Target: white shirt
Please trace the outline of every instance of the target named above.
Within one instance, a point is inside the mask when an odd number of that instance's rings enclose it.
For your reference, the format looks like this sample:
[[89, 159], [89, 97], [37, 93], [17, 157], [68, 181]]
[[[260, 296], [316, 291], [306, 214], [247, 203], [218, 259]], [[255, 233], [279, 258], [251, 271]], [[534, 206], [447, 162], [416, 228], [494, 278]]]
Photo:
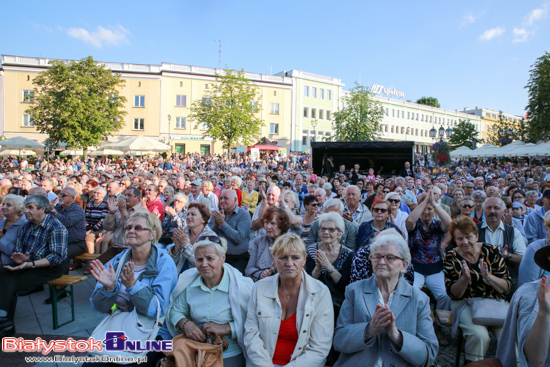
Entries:
[[[494, 233], [484, 220], [481, 227], [486, 229], [484, 242], [492, 245], [498, 247], [499, 251], [503, 248], [504, 236], [504, 223], [501, 221]], [[515, 254], [523, 255], [526, 249], [525, 242], [518, 229], [514, 228], [514, 237], [511, 251], [508, 252]]]

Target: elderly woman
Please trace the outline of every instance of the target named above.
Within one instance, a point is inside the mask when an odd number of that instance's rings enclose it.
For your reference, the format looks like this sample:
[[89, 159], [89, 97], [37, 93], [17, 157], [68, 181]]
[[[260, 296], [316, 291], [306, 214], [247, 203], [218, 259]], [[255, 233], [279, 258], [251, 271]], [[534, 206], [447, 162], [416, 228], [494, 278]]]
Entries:
[[17, 238], [21, 235], [21, 231], [22, 227], [27, 221], [26, 217], [23, 213], [25, 209], [24, 198], [18, 195], [8, 194], [3, 198], [1, 211], [4, 218], [0, 222], [0, 248], [1, 262], [3, 265], [12, 264], [11, 256], [14, 251]]
[[405, 221], [409, 214], [402, 211], [401, 208], [401, 196], [395, 192], [391, 192], [385, 195], [385, 200], [390, 203], [391, 210], [389, 219], [392, 223], [396, 225], [404, 235], [405, 239], [408, 240], [408, 233], [406, 229]]
[[[477, 297], [501, 300], [505, 300], [506, 294], [511, 288], [511, 278], [504, 260], [497, 249], [490, 245], [478, 242], [478, 227], [470, 217], [462, 216], [452, 221], [449, 230], [457, 247], [447, 252], [444, 265], [445, 285], [448, 294], [452, 299], [451, 308], [455, 310], [464, 306], [461, 312], [456, 317], [465, 337], [465, 357], [467, 361], [475, 361], [483, 359], [488, 348], [490, 339], [487, 326], [473, 324], [470, 306], [466, 304], [468, 299]], [[500, 338], [502, 327], [490, 327], [498, 340]]]
[[124, 193], [126, 189], [131, 187], [133, 185], [128, 177], [124, 177], [124, 178], [120, 180], [119, 187], [119, 194], [124, 195]]
[[334, 367], [371, 365], [378, 366], [428, 366], [433, 363], [439, 349], [430, 316], [429, 298], [419, 289], [411, 286], [402, 276], [406, 271], [411, 258], [407, 243], [395, 229], [390, 229], [379, 235], [371, 246], [371, 258], [375, 276], [349, 285], [346, 289], [344, 302], [341, 308], [336, 327], [334, 341], [334, 348], [341, 353]]
[[459, 203], [460, 215], [464, 216], [473, 217], [471, 218], [477, 223], [475, 224], [480, 223], [478, 219], [472, 216], [473, 211], [474, 213], [475, 206], [475, 202], [474, 198], [470, 196], [465, 196]]
[[460, 215], [460, 211], [461, 209], [459, 205], [461, 201], [464, 197], [464, 190], [458, 188], [453, 191], [453, 196], [454, 202], [449, 205], [449, 207], [451, 211], [451, 217], [456, 217]]
[[374, 193], [367, 198], [364, 203], [367, 207], [371, 210], [373, 203], [377, 201], [378, 200], [383, 200], [384, 198], [384, 184], [380, 183], [379, 183], [374, 186]]
[[170, 339], [179, 334], [183, 334], [185, 338], [205, 343], [207, 336], [217, 334], [225, 337], [228, 342], [228, 347], [223, 353], [223, 364], [227, 367], [241, 367], [246, 365], [246, 353], [243, 335], [248, 303], [251, 294], [253, 281], [244, 277], [239, 271], [230, 265], [225, 263], [225, 255], [227, 248], [225, 240], [212, 241], [206, 238], [193, 245], [194, 258], [196, 259], [196, 269], [190, 269], [181, 274], [174, 290], [170, 296], [170, 304], [167, 310], [165, 326], [160, 330], [159, 335], [162, 339]]
[[524, 284], [538, 280], [547, 272], [535, 263], [535, 253], [540, 249], [546, 246], [550, 246], [550, 212], [547, 212], [544, 216], [544, 225], [547, 235], [546, 239], [539, 239], [531, 243], [526, 249], [519, 267], [518, 285], [520, 286]]
[[475, 209], [473, 213], [471, 214], [472, 218], [475, 218], [480, 222], [486, 221], [485, 220], [483, 205], [484, 203], [487, 198], [487, 196], [485, 192], [481, 190], [476, 190], [475, 192], [474, 190], [472, 197], [474, 198], [475, 204]]
[[303, 203], [305, 210], [305, 214], [302, 215], [302, 230], [301, 237], [304, 239], [308, 237], [312, 223], [318, 218], [318, 209], [319, 205], [318, 201], [316, 197], [311, 195], [309, 195], [304, 198]]
[[147, 208], [149, 212], [155, 215], [162, 221], [165, 216], [165, 211], [163, 202], [159, 199], [160, 193], [158, 186], [152, 184], [148, 184], [145, 189], [145, 199], [143, 203]]
[[286, 213], [289, 219], [290, 227], [290, 232], [301, 236], [303, 222], [302, 218], [296, 214], [296, 211], [299, 210], [299, 200], [298, 196], [294, 191], [288, 190], [284, 190], [281, 194], [279, 198], [279, 207], [283, 209]]
[[95, 188], [99, 187], [99, 182], [98, 180], [94, 178], [89, 178], [83, 185], [83, 192], [81, 196], [82, 201], [86, 207], [88, 203], [88, 202], [94, 200], [93, 193]]
[[242, 203], [242, 194], [243, 196], [241, 189], [242, 184], [242, 180], [240, 177], [236, 176], [232, 176], [230, 179], [230, 188], [236, 192], [238, 200], [238, 206], [241, 207]]
[[[91, 303], [94, 310], [107, 314], [111, 312], [115, 304], [117, 309], [123, 312], [129, 312], [136, 309], [137, 313], [155, 319], [157, 312], [157, 305], [160, 305], [160, 313], [162, 317], [168, 305], [170, 295], [177, 282], [177, 274], [174, 263], [166, 253], [155, 245], [162, 233], [160, 220], [154, 215], [146, 212], [136, 212], [129, 217], [125, 227], [126, 244], [130, 247], [116, 256], [104, 266], [98, 259], [91, 262], [91, 273], [96, 280], [97, 284], [90, 298]], [[115, 271], [122, 267], [118, 279]], [[98, 366], [103, 364], [86, 364], [82, 366]]]
[[242, 193], [242, 207], [253, 215], [258, 203], [259, 195], [258, 191], [254, 190], [255, 186], [255, 183], [253, 179], [246, 180], [246, 186]]
[[258, 236], [254, 239], [248, 263], [245, 270], [245, 275], [250, 277], [255, 281], [271, 276], [274, 272], [273, 264], [273, 260], [270, 249], [276, 239], [287, 232], [290, 226], [289, 219], [286, 210], [272, 206], [265, 211], [263, 218], [263, 224], [265, 231], [265, 235]]
[[246, 366], [301, 366], [322, 367], [331, 347], [334, 324], [334, 317], [330, 293], [326, 286], [306, 273], [303, 268], [306, 262], [307, 252], [303, 241], [296, 234], [287, 234], [278, 238], [271, 249], [277, 271], [275, 275], [259, 281], [254, 285], [248, 309], [244, 335], [244, 342], [248, 356]]
[[210, 218], [210, 211], [206, 204], [202, 203], [191, 203], [187, 209], [186, 218], [186, 223], [187, 227], [184, 229], [176, 228], [173, 232], [173, 244], [167, 246], [166, 250], [173, 259], [176, 265], [178, 274], [183, 271], [195, 266], [195, 260], [192, 248], [194, 243], [205, 239], [216, 240], [219, 236], [207, 225]]
[[186, 226], [186, 208], [188, 200], [187, 196], [181, 193], [177, 193], [173, 198], [173, 206], [165, 206], [165, 217], [162, 223], [163, 234], [159, 242], [166, 245], [173, 243], [173, 233], [175, 229], [184, 229]]
[[167, 214], [166, 212], [166, 208], [169, 207], [174, 207], [174, 197], [175, 193], [174, 188], [170, 186], [166, 186], [164, 189], [164, 191], [163, 195], [165, 200], [164, 203], [165, 211], [165, 215]]
[[533, 210], [534, 211], [536, 203], [538, 199], [538, 192], [533, 190], [532, 190], [525, 192], [526, 197], [524, 205], [528, 208]]
[[518, 202], [524, 205], [526, 209], [525, 216], [529, 215], [530, 214], [535, 210], [531, 207], [526, 206], [526, 193], [525, 193], [521, 190], [516, 190], [511, 198], [513, 202]]
[[103, 222], [108, 213], [108, 202], [103, 200], [107, 192], [103, 187], [97, 186], [93, 191], [93, 200], [88, 201], [85, 212], [86, 224], [86, 237], [85, 239], [88, 253], [95, 253], [95, 241], [99, 234], [103, 229]]

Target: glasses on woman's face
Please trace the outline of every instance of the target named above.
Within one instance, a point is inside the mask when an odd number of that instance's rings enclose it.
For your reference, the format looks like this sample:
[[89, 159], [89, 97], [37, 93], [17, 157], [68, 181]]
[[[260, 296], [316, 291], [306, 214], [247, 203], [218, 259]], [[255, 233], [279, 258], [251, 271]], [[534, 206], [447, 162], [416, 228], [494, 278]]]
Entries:
[[388, 199], [389, 202], [395, 204], [400, 203], [400, 199]]
[[319, 205], [319, 203], [311, 203], [310, 206], [314, 207], [318, 207]]
[[392, 263], [397, 260], [404, 260], [403, 258], [393, 255], [380, 255], [374, 254], [376, 255], [371, 255], [370, 258], [372, 262], [378, 262], [382, 260], [383, 259], [385, 259], [386, 262], [391, 263]]
[[464, 208], [470, 208], [470, 209], [474, 208], [474, 205], [472, 204], [462, 204], [461, 207]]
[[332, 234], [333, 233], [337, 230], [336, 228], [324, 227], [320, 227], [320, 233], [327, 232]]
[[376, 213], [384, 213], [388, 212], [388, 209], [386, 208], [375, 208], [372, 210]]
[[385, 194], [387, 194], [391, 191], [387, 190], [383, 190], [384, 195]]
[[204, 241], [208, 240], [208, 241], [216, 243], [221, 243], [221, 241], [219, 237], [217, 236], [212, 236], [214, 235], [207, 236], [206, 235], [198, 237], [197, 242]]
[[149, 229], [141, 226], [142, 225], [125, 225], [124, 228], [127, 231], [135, 230], [136, 231], [149, 231]]

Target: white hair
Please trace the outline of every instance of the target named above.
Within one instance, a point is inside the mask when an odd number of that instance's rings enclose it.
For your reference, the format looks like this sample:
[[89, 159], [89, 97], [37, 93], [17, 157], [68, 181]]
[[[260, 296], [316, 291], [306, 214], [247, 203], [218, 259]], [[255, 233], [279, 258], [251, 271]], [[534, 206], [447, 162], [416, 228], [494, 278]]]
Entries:
[[398, 233], [396, 229], [392, 228], [391, 229], [387, 229], [379, 233], [372, 244], [370, 249], [370, 253], [373, 254], [382, 246], [391, 245], [395, 246], [398, 250], [399, 256], [405, 260], [410, 263], [411, 259], [411, 256], [408, 244], [401, 234]]
[[328, 212], [330, 213], [325, 213], [320, 215], [318, 219], [319, 227], [320, 229], [323, 222], [333, 222], [340, 232], [344, 233], [345, 231], [345, 224], [343, 219], [341, 215], [337, 215], [339, 214], [332, 212]]
[[326, 214], [327, 209], [332, 207], [334, 206], [338, 206], [340, 214], [343, 214], [344, 210], [344, 206], [343, 202], [339, 199], [334, 198], [332, 199], [326, 200], [323, 206], [323, 209]]

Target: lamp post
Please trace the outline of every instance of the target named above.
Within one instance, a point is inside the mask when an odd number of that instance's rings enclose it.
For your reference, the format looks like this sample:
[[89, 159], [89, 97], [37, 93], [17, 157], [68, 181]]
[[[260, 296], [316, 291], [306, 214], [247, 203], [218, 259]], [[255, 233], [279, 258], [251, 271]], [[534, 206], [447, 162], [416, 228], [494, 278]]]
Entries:
[[313, 125], [314, 131], [313, 141], [316, 141], [316, 128], [318, 121], [317, 119], [313, 119], [311, 122], [312, 127]]
[[168, 120], [168, 125], [169, 129], [168, 134], [168, 143], [171, 147], [170, 141], [171, 133], [171, 114], [170, 114], [167, 116]]

